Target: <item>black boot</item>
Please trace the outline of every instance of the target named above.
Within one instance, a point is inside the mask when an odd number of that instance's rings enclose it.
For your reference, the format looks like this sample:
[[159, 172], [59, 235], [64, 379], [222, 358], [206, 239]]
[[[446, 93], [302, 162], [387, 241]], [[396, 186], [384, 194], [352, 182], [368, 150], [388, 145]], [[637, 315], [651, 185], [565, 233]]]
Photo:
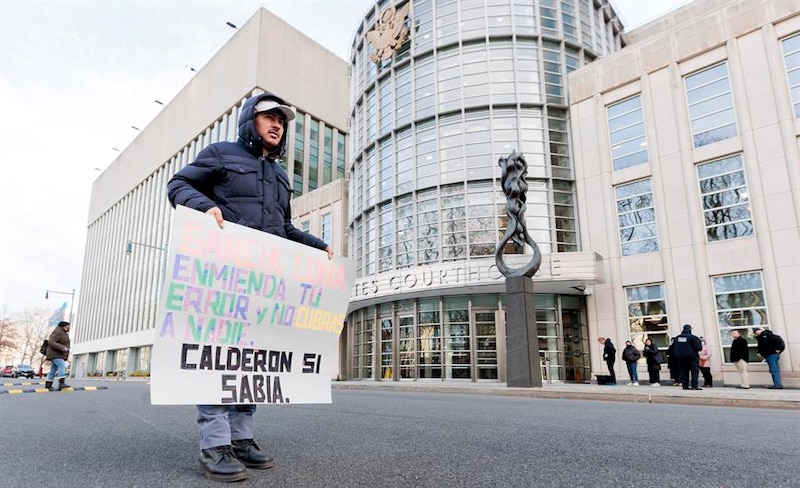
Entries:
[[237, 460], [230, 445], [224, 445], [206, 449], [202, 449], [199, 461], [200, 471], [208, 478], [212, 480], [224, 482], [233, 482], [243, 480], [247, 478], [247, 471], [244, 465]]
[[60, 391], [67, 388], [71, 388], [71, 385], [66, 384], [65, 382], [65, 378], [59, 378], [58, 383], [58, 390]]
[[52, 388], [53, 381], [45, 381], [45, 388], [49, 390]]
[[268, 455], [255, 443], [253, 439], [232, 440], [233, 452], [237, 459], [249, 468], [262, 469], [267, 469], [273, 467], [274, 463], [273, 458]]

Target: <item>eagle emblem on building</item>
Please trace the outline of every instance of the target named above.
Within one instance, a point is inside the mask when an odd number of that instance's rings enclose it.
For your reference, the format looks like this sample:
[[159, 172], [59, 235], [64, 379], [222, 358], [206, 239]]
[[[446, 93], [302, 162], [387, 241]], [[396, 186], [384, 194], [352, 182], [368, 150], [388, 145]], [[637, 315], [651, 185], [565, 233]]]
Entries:
[[408, 38], [409, 30], [405, 26], [405, 22], [407, 18], [410, 7], [410, 2], [408, 2], [398, 10], [393, 6], [387, 7], [380, 15], [374, 30], [367, 32], [366, 37], [376, 50], [370, 54], [370, 59], [375, 62], [383, 60], [389, 59], [397, 48]]

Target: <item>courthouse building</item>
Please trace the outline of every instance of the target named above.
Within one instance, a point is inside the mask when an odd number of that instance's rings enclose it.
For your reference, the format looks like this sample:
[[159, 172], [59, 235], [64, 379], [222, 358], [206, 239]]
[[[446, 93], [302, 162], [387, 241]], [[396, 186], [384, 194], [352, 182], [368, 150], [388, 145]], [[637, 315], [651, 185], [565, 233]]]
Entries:
[[101, 175], [93, 185], [88, 222], [88, 234], [80, 292], [81, 302], [73, 338], [73, 372], [77, 376], [125, 372], [149, 372], [158, 297], [165, 264], [165, 248], [169, 234], [172, 210], [166, 197], [166, 182], [206, 145], [221, 140], [236, 141], [238, 113], [245, 98], [267, 90], [280, 96], [293, 106], [298, 117], [288, 126], [287, 149], [284, 164], [292, 182], [295, 197], [292, 204], [296, 225], [321, 237], [339, 254], [346, 254], [346, 186], [345, 182], [348, 111], [348, 64], [266, 10], [261, 8], [218, 52]]
[[[494, 252], [507, 224], [498, 160], [516, 149], [528, 162], [527, 227], [544, 255], [534, 282], [539, 343], [545, 380], [589, 381], [605, 367], [596, 339], [603, 334], [620, 346], [629, 339], [639, 346], [647, 336], [663, 348], [686, 322], [710, 344], [715, 380], [738, 381], [727, 359], [730, 329], [754, 326], [769, 327], [785, 338], [789, 348], [781, 360], [785, 382], [799, 384], [800, 330], [794, 319], [800, 312], [800, 156], [800, 10], [796, 3], [763, 0], [695, 1], [626, 34], [609, 0], [380, 0], [355, 23], [350, 65], [261, 9], [195, 77], [94, 184], [74, 350], [76, 374], [148, 370], [159, 282], [170, 218], [165, 182], [210, 141], [235, 139], [237, 109], [245, 97], [264, 89], [281, 95], [298, 110], [285, 165], [295, 184], [295, 224], [320, 236], [356, 263], [357, 278], [341, 340], [339, 378], [379, 381], [506, 381], [505, 281], [496, 268]], [[751, 364], [753, 384], [769, 382], [765, 364]], [[281, 44], [280, 58], [265, 46]], [[530, 256], [509, 256], [526, 263]]]
[[[780, 362], [784, 382], [800, 387], [800, 326], [797, 319], [800, 308], [800, 156], [800, 5], [796, 2], [733, 0], [725, 2], [694, 2], [627, 34], [628, 47], [571, 75], [569, 86], [573, 144], [582, 245], [603, 256], [607, 280], [596, 286], [588, 302], [591, 334], [631, 340], [640, 347], [647, 336], [663, 348], [686, 322], [706, 340], [712, 352], [711, 367], [717, 380], [739, 385], [739, 375], [729, 360], [730, 332], [736, 328], [754, 345], [753, 326], [768, 328], [784, 338], [788, 347]], [[751, 381], [771, 385], [765, 365], [750, 347]], [[600, 363], [599, 350], [592, 365]]]
[[585, 296], [603, 279], [602, 260], [580, 240], [575, 163], [571, 155], [567, 87], [567, 74], [623, 47], [622, 27], [607, 0], [535, 0], [447, 1], [417, 0], [407, 3], [380, 2], [367, 12], [354, 38], [351, 63], [351, 155], [349, 214], [350, 257], [356, 261], [357, 273], [346, 334], [349, 353], [346, 375], [352, 379], [505, 381], [505, 281], [495, 265], [495, 248], [507, 224], [498, 159], [514, 151], [523, 152], [528, 164], [527, 227], [543, 252], [543, 263], [534, 280], [540, 353], [546, 365], [545, 377], [551, 380], [590, 380], [590, 335]]

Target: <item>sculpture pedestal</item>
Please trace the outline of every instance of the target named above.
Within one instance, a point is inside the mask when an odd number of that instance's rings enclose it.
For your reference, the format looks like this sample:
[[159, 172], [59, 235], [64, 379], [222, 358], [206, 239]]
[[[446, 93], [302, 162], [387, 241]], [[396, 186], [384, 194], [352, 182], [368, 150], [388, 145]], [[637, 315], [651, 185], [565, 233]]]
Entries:
[[525, 276], [518, 277], [507, 277], [506, 282], [506, 338], [507, 360], [507, 387], [542, 387], [542, 380], [537, 331], [535, 306], [532, 279]]

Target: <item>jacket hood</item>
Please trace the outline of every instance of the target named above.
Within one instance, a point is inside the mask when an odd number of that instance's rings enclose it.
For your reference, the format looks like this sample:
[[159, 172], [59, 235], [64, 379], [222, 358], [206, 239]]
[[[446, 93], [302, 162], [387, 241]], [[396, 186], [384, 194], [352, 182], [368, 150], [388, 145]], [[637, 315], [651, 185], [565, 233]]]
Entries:
[[[284, 105], [288, 105], [283, 99], [269, 92], [265, 92], [261, 94], [251, 97], [244, 102], [240, 113], [238, 123], [238, 139], [247, 149], [252, 154], [257, 157], [263, 156], [263, 141], [256, 131], [254, 123], [255, 105], [263, 100], [274, 100]], [[286, 146], [287, 136], [289, 132], [288, 121], [280, 142], [277, 147], [271, 150], [267, 156], [270, 159], [280, 158], [284, 155]]]

